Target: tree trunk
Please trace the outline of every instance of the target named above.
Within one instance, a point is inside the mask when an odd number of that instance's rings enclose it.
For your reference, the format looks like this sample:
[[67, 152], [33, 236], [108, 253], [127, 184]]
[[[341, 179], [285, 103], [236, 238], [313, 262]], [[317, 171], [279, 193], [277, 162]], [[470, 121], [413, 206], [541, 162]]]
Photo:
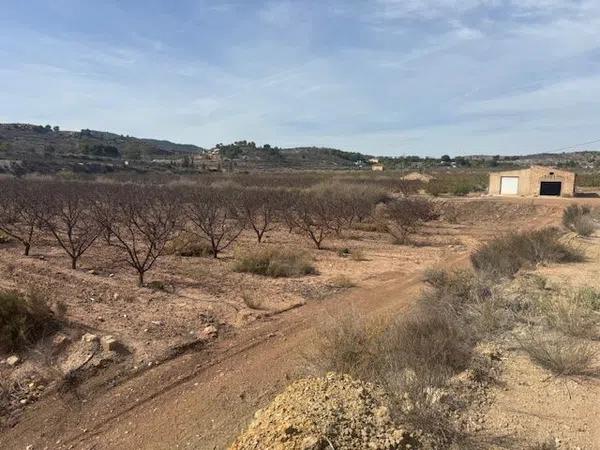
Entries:
[[138, 271], [138, 283], [139, 287], [143, 287], [144, 285], [144, 272], [142, 271]]
[[72, 262], [71, 260], [72, 264], [71, 265], [72, 269], [76, 269], [77, 267], [77, 257], [72, 257]]
[[29, 256], [30, 249], [30, 245], [31, 244], [28, 243], [24, 244], [24, 254], [25, 256]]

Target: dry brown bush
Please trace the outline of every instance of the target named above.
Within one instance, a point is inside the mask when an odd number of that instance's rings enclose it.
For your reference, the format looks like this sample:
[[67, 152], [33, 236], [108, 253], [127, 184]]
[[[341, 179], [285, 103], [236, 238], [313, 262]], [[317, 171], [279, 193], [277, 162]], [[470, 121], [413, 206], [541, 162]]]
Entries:
[[527, 336], [519, 339], [520, 346], [530, 357], [534, 361], [554, 374], [558, 376], [587, 376], [596, 377], [600, 376], [600, 369], [595, 362], [597, 356], [597, 352], [591, 342], [579, 340], [568, 336], [554, 335], [530, 330]]
[[510, 234], [493, 240], [484, 245], [471, 255], [471, 262], [476, 269], [496, 277], [510, 277], [517, 273], [523, 266], [541, 263], [560, 262], [574, 262], [583, 260], [581, 252], [561, 242], [561, 232], [556, 228], [545, 228], [538, 230]]
[[168, 254], [185, 257], [206, 257], [213, 256], [210, 244], [203, 240], [201, 240], [194, 234], [185, 232], [181, 232], [170, 241], [166, 248], [165, 253]]
[[272, 247], [266, 247], [266, 248], [250, 249], [243, 251], [236, 255], [236, 261], [234, 265], [234, 270], [240, 272], [247, 272], [272, 277], [294, 277], [317, 273], [310, 256], [307, 253], [298, 249], [284, 249]]
[[0, 292], [0, 351], [11, 352], [31, 344], [48, 333], [57, 329], [60, 324], [60, 319], [49, 307], [46, 300], [38, 293], [33, 292], [26, 294], [13, 291]]
[[335, 276], [329, 280], [329, 284], [335, 288], [344, 289], [350, 288], [356, 286], [356, 285], [348, 276], [341, 274]]

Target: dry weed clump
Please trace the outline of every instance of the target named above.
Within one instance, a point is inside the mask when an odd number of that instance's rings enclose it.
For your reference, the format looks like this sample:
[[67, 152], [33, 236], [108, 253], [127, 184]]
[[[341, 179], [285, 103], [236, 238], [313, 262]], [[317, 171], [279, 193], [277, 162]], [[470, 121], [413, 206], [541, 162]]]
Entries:
[[316, 269], [313, 264], [312, 260], [306, 252], [295, 249], [281, 249], [273, 247], [253, 249], [238, 253], [234, 266], [234, 270], [240, 272], [245, 272], [272, 277], [296, 277], [316, 273]]
[[345, 289], [350, 288], [356, 286], [356, 282], [355, 284], [348, 276], [342, 274], [338, 274], [340, 275], [335, 276], [329, 280], [329, 284], [334, 287], [340, 289]]
[[0, 351], [11, 352], [33, 343], [42, 337], [58, 328], [59, 324], [59, 319], [49, 306], [44, 298], [37, 293], [30, 293], [26, 295], [13, 291], [0, 292]]
[[568, 291], [553, 296], [547, 295], [539, 298], [537, 302], [537, 308], [540, 313], [545, 319], [549, 327], [569, 336], [594, 339], [598, 336], [598, 320], [595, 316], [593, 305], [588, 302], [587, 298], [579, 295], [579, 291], [572, 292]]
[[578, 235], [583, 236], [588, 236], [592, 234], [595, 228], [595, 224], [591, 216], [591, 208], [586, 205], [581, 205], [573, 204], [566, 207], [563, 212], [562, 222], [565, 227], [573, 231], [577, 232]]
[[560, 241], [561, 233], [559, 229], [550, 227], [538, 230], [510, 234], [493, 240], [481, 247], [471, 255], [471, 262], [476, 269], [498, 278], [513, 277], [522, 267], [540, 263], [581, 261], [583, 257], [582, 253]]
[[548, 334], [531, 329], [525, 338], [519, 338], [519, 343], [522, 349], [529, 355], [531, 359], [557, 376], [589, 376], [596, 377], [600, 376], [600, 368], [594, 363], [598, 353], [593, 346], [592, 342], [577, 339], [569, 336]]
[[166, 252], [168, 254], [185, 257], [207, 257], [214, 256], [211, 245], [207, 242], [198, 238], [194, 235], [190, 233], [181, 233], [167, 245]]

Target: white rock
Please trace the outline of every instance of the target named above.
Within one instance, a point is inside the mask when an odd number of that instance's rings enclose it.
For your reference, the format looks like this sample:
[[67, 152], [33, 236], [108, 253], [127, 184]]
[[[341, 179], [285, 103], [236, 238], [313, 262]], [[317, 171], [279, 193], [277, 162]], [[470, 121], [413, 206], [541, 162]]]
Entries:
[[96, 342], [99, 340], [98, 336], [91, 333], [85, 333], [82, 337], [82, 341], [87, 343]]
[[12, 355], [6, 359], [6, 363], [10, 366], [13, 367], [19, 364], [21, 361], [19, 357], [15, 355]]
[[218, 329], [213, 325], [208, 325], [199, 333], [199, 337], [205, 339], [207, 339], [215, 337], [218, 333]]

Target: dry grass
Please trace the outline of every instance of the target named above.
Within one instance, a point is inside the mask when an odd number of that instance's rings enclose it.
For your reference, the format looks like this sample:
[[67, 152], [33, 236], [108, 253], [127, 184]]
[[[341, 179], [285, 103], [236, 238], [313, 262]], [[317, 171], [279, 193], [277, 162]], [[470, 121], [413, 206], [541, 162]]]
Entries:
[[498, 278], [514, 276], [522, 267], [540, 263], [581, 261], [583, 257], [582, 253], [560, 241], [561, 233], [557, 228], [545, 228], [538, 230], [511, 234], [495, 239], [481, 247], [471, 255], [472, 264], [478, 270]]
[[295, 249], [282, 249], [271, 247], [264, 247], [266, 248], [250, 249], [240, 253], [236, 257], [236, 261], [234, 265], [234, 270], [240, 272], [245, 272], [272, 277], [296, 277], [316, 273], [316, 269], [313, 264], [311, 258], [306, 252]]
[[367, 259], [363, 251], [359, 249], [352, 249], [351, 252], [350, 256], [353, 261], [364, 261]]
[[166, 251], [167, 254], [175, 255], [185, 257], [206, 257], [213, 256], [213, 250], [209, 243], [190, 233], [181, 233], [173, 240], [168, 245]]
[[38, 293], [30, 293], [26, 295], [14, 291], [0, 292], [0, 351], [12, 352], [33, 343], [48, 333], [58, 328], [60, 320], [48, 305], [45, 298]]
[[579, 340], [568, 336], [555, 336], [537, 333], [530, 329], [528, 336], [519, 340], [521, 348], [529, 355], [531, 359], [557, 376], [590, 376], [595, 377], [600, 376], [600, 368], [595, 364], [595, 360], [597, 353], [591, 342]]
[[577, 292], [564, 292], [554, 296], [548, 295], [539, 298], [537, 303], [538, 309], [545, 319], [550, 327], [568, 336], [587, 338], [596, 338], [598, 335], [598, 321], [595, 317], [594, 311], [587, 302], [585, 297], [580, 296]]
[[340, 274], [333, 277], [329, 280], [329, 284], [334, 287], [340, 289], [345, 289], [354, 287], [357, 285], [350, 278], [345, 275], [341, 274]]

